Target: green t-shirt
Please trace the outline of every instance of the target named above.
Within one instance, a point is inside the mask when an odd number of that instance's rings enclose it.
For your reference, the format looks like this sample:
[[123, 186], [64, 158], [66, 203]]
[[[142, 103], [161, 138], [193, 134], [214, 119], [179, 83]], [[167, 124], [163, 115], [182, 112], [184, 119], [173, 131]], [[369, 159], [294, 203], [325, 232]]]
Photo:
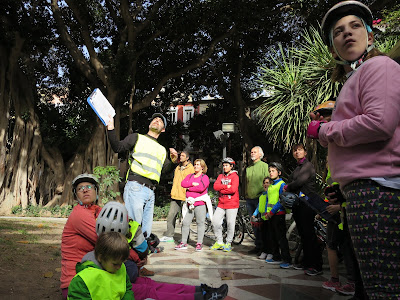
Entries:
[[258, 199], [264, 190], [263, 187], [263, 182], [264, 178], [269, 176], [268, 164], [260, 160], [251, 166], [246, 168], [246, 190], [245, 194], [247, 199]]

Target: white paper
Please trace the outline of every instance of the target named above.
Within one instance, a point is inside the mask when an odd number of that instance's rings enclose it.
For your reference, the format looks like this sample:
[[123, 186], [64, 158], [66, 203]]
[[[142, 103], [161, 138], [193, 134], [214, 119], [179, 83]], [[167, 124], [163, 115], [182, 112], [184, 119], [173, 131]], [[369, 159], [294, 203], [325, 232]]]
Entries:
[[98, 116], [104, 125], [107, 125], [111, 119], [116, 115], [115, 110], [104, 95], [103, 94], [100, 89], [96, 88], [87, 99], [87, 100], [89, 104]]

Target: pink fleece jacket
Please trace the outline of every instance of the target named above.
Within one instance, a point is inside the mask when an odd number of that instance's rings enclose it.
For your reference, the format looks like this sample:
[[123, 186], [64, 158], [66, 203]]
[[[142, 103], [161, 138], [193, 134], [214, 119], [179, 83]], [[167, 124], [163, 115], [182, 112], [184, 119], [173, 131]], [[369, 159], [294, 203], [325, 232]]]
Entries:
[[[203, 174], [199, 177], [195, 177], [194, 174], [188, 174], [185, 178], [181, 183], [181, 187], [186, 188], [186, 198], [187, 198], [191, 197], [196, 198], [205, 194], [207, 194], [209, 185], [210, 183], [209, 178], [207, 175]], [[202, 201], [195, 201], [194, 206], [204, 205], [206, 204]], [[193, 186], [193, 182], [199, 183], [197, 184], [199, 185]]]
[[322, 125], [319, 132], [319, 140], [322, 146], [328, 147], [329, 165], [331, 170], [332, 178], [343, 186], [357, 179], [375, 177], [391, 177], [400, 176], [400, 65], [388, 57], [378, 56], [368, 60], [357, 69], [345, 83], [337, 99], [331, 122]]

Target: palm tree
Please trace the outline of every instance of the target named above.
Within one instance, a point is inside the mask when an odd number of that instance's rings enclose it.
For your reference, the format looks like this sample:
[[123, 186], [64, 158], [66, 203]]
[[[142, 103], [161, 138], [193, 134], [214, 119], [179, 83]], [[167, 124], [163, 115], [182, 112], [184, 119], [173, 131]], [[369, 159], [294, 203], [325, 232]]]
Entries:
[[300, 47], [290, 47], [286, 52], [280, 44], [278, 50], [273, 50], [260, 67], [260, 73], [256, 75], [258, 84], [269, 93], [263, 102], [256, 110], [256, 115], [262, 128], [266, 133], [269, 140], [278, 148], [288, 151], [294, 143], [306, 143], [306, 132], [307, 126], [310, 121], [309, 115], [317, 105], [337, 96], [339, 84], [331, 82], [330, 77], [334, 64], [328, 49], [324, 44], [318, 30], [312, 27], [309, 32], [305, 30], [302, 35], [302, 43]]

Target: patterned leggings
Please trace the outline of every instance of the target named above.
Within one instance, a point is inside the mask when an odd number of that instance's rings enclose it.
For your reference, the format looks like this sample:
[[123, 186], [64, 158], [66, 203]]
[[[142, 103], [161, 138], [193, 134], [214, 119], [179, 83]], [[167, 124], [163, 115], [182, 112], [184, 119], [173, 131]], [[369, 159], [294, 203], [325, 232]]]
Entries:
[[348, 202], [346, 209], [349, 228], [354, 247], [359, 264], [365, 290], [370, 299], [400, 299], [400, 190], [384, 187], [371, 180], [357, 180], [344, 187], [345, 196]]

